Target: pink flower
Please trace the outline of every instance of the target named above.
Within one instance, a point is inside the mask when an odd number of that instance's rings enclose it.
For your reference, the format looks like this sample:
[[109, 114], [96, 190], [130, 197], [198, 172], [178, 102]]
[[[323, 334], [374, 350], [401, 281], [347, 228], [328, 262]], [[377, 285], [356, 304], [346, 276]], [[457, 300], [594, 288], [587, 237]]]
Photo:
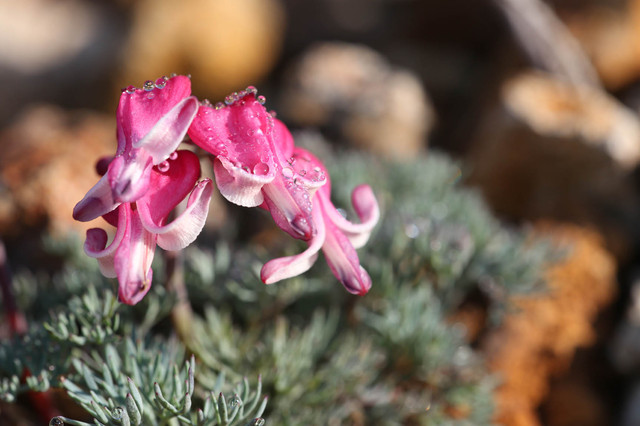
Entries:
[[[269, 284], [298, 275], [306, 271], [314, 264], [321, 247], [331, 271], [350, 293], [364, 295], [371, 288], [371, 279], [360, 263], [355, 249], [363, 246], [367, 241], [373, 228], [379, 219], [380, 213], [376, 199], [369, 185], [361, 185], [355, 188], [352, 194], [352, 204], [362, 223], [356, 225], [346, 220], [334, 206], [330, 199], [330, 183], [327, 179], [326, 184], [319, 188], [312, 201], [312, 219], [317, 232], [308, 242], [308, 249], [297, 255], [275, 259], [266, 263], [261, 270], [261, 278], [264, 283]], [[312, 154], [301, 148], [294, 148], [292, 158], [296, 175], [304, 176], [314, 172], [328, 176], [324, 167]]]
[[[152, 278], [151, 264], [153, 259], [156, 244], [166, 250], [180, 250], [193, 242], [204, 226], [213, 189], [212, 181], [207, 178], [197, 183], [200, 173], [199, 158], [190, 151], [178, 150], [171, 156], [164, 167], [152, 166], [149, 178], [149, 187], [145, 194], [132, 203], [122, 203], [102, 217], [117, 228], [113, 242], [107, 246], [108, 235], [103, 229], [95, 228], [88, 230], [84, 248], [88, 255], [97, 259], [103, 275], [112, 278], [117, 277], [119, 282], [119, 298], [122, 302], [133, 305], [139, 302], [149, 290]], [[170, 212], [189, 195], [186, 208], [173, 222], [167, 223]]]
[[[277, 225], [295, 238], [309, 240], [317, 232], [311, 216], [312, 212], [311, 198], [314, 192], [327, 181], [323, 172], [311, 170], [305, 177], [296, 173], [292, 163], [293, 139], [285, 126], [265, 110], [263, 97], [256, 98], [257, 89], [250, 87], [245, 90], [227, 97], [225, 104], [218, 104], [215, 108], [205, 104], [201, 105], [189, 131], [189, 135], [194, 142], [214, 156], [214, 171], [218, 187], [222, 195], [233, 203], [247, 207], [261, 206], [270, 211]], [[292, 185], [295, 179], [297, 185]]]
[[[73, 215], [76, 220], [89, 221], [101, 216], [117, 228], [114, 240], [107, 247], [107, 235], [104, 230], [95, 228], [88, 231], [84, 249], [89, 256], [97, 258], [104, 276], [119, 278], [119, 297], [125, 303], [134, 304], [141, 300], [151, 286], [151, 264], [156, 244], [167, 250], [179, 250], [191, 243], [203, 228], [212, 192], [212, 182], [208, 179], [198, 182], [200, 168], [198, 156], [188, 151], [176, 151], [197, 111], [199, 101], [190, 94], [190, 80], [183, 76], [147, 81], [141, 90], [131, 86], [122, 92], [117, 112], [117, 127], [118, 145], [115, 158], [109, 164], [106, 173], [74, 208]], [[171, 223], [166, 223], [170, 212], [190, 193], [186, 209]]]

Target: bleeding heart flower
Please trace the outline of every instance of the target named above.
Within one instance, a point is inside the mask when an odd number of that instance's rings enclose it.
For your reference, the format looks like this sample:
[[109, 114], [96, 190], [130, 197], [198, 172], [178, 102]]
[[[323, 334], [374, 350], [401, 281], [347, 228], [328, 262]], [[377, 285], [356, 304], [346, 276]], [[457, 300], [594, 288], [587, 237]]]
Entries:
[[[355, 188], [352, 194], [352, 201], [355, 210], [361, 221], [360, 225], [352, 223], [343, 217], [330, 200], [330, 183], [327, 178], [326, 184], [319, 188], [312, 200], [312, 210], [311, 217], [317, 231], [308, 242], [308, 249], [297, 255], [275, 259], [266, 263], [261, 270], [261, 278], [264, 283], [269, 284], [298, 275], [308, 270], [316, 260], [321, 247], [333, 273], [349, 292], [360, 295], [367, 293], [371, 286], [371, 279], [360, 263], [355, 249], [363, 246], [367, 241], [373, 228], [379, 219], [380, 213], [376, 199], [369, 185], [361, 185]], [[292, 157], [298, 175], [306, 176], [310, 171], [328, 176], [323, 164], [307, 151], [301, 148], [294, 148]], [[300, 185], [294, 181], [291, 181], [291, 185]]]
[[316, 232], [312, 214], [312, 197], [314, 192], [326, 182], [325, 174], [321, 170], [309, 169], [305, 164], [299, 163], [293, 154], [293, 139], [285, 126], [264, 108], [264, 97], [256, 96], [257, 90], [252, 86], [245, 90], [228, 96], [224, 104], [220, 103], [214, 107], [206, 103], [201, 105], [189, 131], [189, 135], [194, 142], [214, 156], [214, 171], [218, 187], [222, 195], [233, 203], [247, 207], [262, 206], [270, 211], [278, 226], [294, 237], [306, 240], [312, 239]]
[[[97, 259], [102, 273], [108, 277], [117, 277], [119, 282], [119, 298], [122, 302], [133, 305], [139, 302], [149, 290], [152, 278], [151, 264], [153, 259], [156, 244], [166, 250], [180, 250], [193, 242], [204, 226], [213, 189], [212, 181], [208, 178], [197, 183], [200, 173], [199, 159], [193, 152], [180, 150], [170, 155], [168, 160], [161, 165], [152, 167], [149, 174], [149, 183], [147, 191], [134, 202], [124, 202], [102, 216], [105, 220], [116, 227], [116, 233], [112, 242], [107, 246], [108, 237], [104, 229], [94, 228], [88, 230], [84, 248], [88, 255]], [[167, 223], [170, 214], [177, 205], [185, 199], [189, 195], [185, 210], [171, 222]], [[103, 183], [104, 188], [108, 188], [107, 184]], [[104, 178], [99, 182], [106, 182]]]

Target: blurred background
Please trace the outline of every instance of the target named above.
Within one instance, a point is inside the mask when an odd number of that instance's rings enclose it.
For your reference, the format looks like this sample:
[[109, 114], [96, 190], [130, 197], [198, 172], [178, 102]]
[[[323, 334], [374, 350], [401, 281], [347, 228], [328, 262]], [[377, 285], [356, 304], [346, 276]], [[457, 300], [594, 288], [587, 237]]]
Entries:
[[[538, 321], [554, 331], [543, 348], [528, 349], [538, 357], [503, 360], [494, 369], [517, 379], [497, 393], [496, 422], [518, 425], [640, 424], [640, 173], [640, 1], [634, 0], [262, 0], [2, 0], [0, 7], [0, 229], [14, 263], [27, 264], [38, 256], [37, 241], [42, 232], [58, 235], [83, 231], [82, 224], [72, 222], [70, 210], [97, 178], [92, 164], [101, 156], [113, 153], [115, 145], [115, 112], [121, 88], [173, 73], [191, 74], [194, 94], [218, 103], [229, 93], [254, 84], [267, 99], [267, 104], [296, 134], [315, 135], [334, 145], [366, 151], [399, 163], [435, 149], [460, 160], [466, 185], [478, 189], [497, 216], [513, 226], [541, 226], [550, 223], [574, 226], [598, 246], [598, 256], [586, 248], [577, 261], [592, 267], [588, 274], [568, 281], [592, 284], [569, 288], [566, 304], [542, 310], [527, 323], [523, 341], [535, 337]], [[575, 321], [563, 314], [577, 303], [586, 306], [584, 316]], [[212, 213], [211, 226], [219, 226], [225, 215], [222, 205]]]

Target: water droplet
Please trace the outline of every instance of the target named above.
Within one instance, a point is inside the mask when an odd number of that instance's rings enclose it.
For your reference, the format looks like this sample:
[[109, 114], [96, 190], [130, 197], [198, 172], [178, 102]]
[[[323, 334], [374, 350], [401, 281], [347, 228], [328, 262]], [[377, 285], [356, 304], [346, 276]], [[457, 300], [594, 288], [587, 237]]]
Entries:
[[269, 115], [270, 114], [272, 118], [276, 118], [277, 114], [276, 111], [272, 110], [273, 111], [269, 111]]
[[245, 90], [246, 93], [257, 94], [257, 88], [253, 86], [248, 86]]
[[299, 174], [302, 176], [306, 176], [307, 172], [307, 171], [303, 169], [304, 170], [300, 170]]
[[143, 89], [146, 91], [151, 91], [155, 88], [155, 84], [151, 80], [147, 80], [143, 85]]
[[266, 422], [264, 418], [257, 418], [253, 420], [252, 423], [253, 426], [264, 426]]
[[219, 110], [225, 107], [225, 104], [222, 102], [217, 102], [215, 105], [215, 109], [218, 110]]
[[175, 73], [171, 73], [170, 76], [172, 78], [177, 76], [177, 74]]
[[257, 101], [262, 105], [264, 105], [266, 102], [266, 97], [262, 95], [261, 95], [257, 97]]
[[177, 152], [175, 151], [173, 152], [169, 155], [169, 159], [172, 160], [176, 160], [178, 156]]
[[236, 394], [229, 402], [229, 406], [233, 408], [234, 408], [237, 406], [242, 404], [242, 401], [240, 397]]
[[129, 94], [134, 94], [136, 90], [136, 87], [132, 85], [130, 85], [126, 88], [126, 92]]
[[284, 167], [282, 173], [285, 178], [292, 178], [294, 175], [294, 170], [290, 167]]
[[60, 426], [64, 425], [64, 421], [59, 417], [55, 417], [51, 419], [49, 423], [49, 426]]
[[262, 163], [258, 163], [254, 166], [253, 173], [257, 175], [264, 175], [268, 174], [270, 169], [269, 168], [268, 164], [261, 162]]
[[166, 85], [167, 83], [167, 79], [164, 75], [163, 77], [157, 79], [155, 83], [155, 87], [159, 89], [163, 89]]
[[168, 161], [164, 161], [157, 165], [158, 170], [163, 173], [165, 173], [170, 169], [170, 165]]
[[201, 105], [203, 106], [210, 107], [212, 106], [211, 102], [207, 99], [205, 99], [201, 101]]
[[118, 420], [122, 419], [125, 413], [125, 409], [121, 407], [115, 407], [112, 412], [112, 418], [116, 420]]
[[[220, 150], [224, 150], [226, 147], [224, 143], [220, 142], [217, 145], [216, 143], [216, 148]], [[213, 139], [212, 137], [211, 139]]]
[[315, 166], [313, 170], [318, 173], [322, 172], [321, 171], [321, 168], [319, 166]]
[[148, 93], [147, 95], [147, 99], [151, 100], [152, 99], [156, 96], [155, 95], [154, 93]]
[[409, 238], [414, 239], [418, 237], [420, 233], [420, 229], [419, 228], [416, 224], [412, 223], [405, 225], [404, 229], [405, 233]]
[[242, 170], [246, 172], [249, 172], [250, 170], [248, 166], [242, 166]]
[[255, 129], [250, 129], [248, 130], [247, 130], [246, 134], [251, 137], [255, 135], [256, 132]]

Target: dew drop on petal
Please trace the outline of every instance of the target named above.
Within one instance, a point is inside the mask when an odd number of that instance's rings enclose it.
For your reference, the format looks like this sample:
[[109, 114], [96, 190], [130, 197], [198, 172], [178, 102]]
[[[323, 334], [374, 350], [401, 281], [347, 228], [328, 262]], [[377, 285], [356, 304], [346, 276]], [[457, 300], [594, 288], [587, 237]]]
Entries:
[[165, 77], [160, 77], [162, 78], [158, 78], [155, 83], [155, 87], [159, 89], [163, 89], [166, 85], [167, 81], [167, 78]]
[[262, 105], [264, 105], [266, 103], [266, 99], [265, 96], [261, 95], [257, 97], [257, 101]]
[[132, 85], [130, 85], [126, 88], [126, 92], [129, 94], [134, 94], [136, 90], [136, 87]]
[[311, 228], [308, 222], [305, 217], [299, 215], [294, 218], [290, 223], [293, 230], [302, 236], [309, 236], [311, 233]]
[[215, 105], [215, 109], [218, 110], [219, 110], [225, 107], [225, 104], [222, 102], [217, 102]]
[[168, 161], [164, 161], [157, 165], [159, 171], [163, 173], [165, 173], [170, 169], [170, 165]]
[[151, 100], [152, 99], [156, 96], [155, 95], [154, 93], [148, 93], [147, 95], [147, 99]]
[[282, 173], [285, 178], [292, 178], [294, 175], [294, 170], [290, 167], [284, 167]]
[[269, 111], [269, 115], [270, 114], [272, 118], [276, 118], [277, 114], [276, 111], [272, 110], [273, 111]]
[[154, 81], [148, 80], [143, 84], [143, 89], [146, 91], [152, 91], [155, 87]]
[[49, 426], [60, 426], [64, 425], [64, 421], [59, 417], [55, 417], [51, 419], [49, 423]]
[[265, 175], [269, 173], [269, 168], [268, 164], [261, 162], [255, 165], [253, 169], [253, 173], [257, 175]]
[[201, 101], [201, 105], [203, 106], [210, 107], [212, 106], [211, 101], [210, 103], [209, 99], [205, 99]]
[[169, 159], [172, 160], [176, 160], [178, 156], [177, 152], [175, 151], [173, 152], [169, 155]]

